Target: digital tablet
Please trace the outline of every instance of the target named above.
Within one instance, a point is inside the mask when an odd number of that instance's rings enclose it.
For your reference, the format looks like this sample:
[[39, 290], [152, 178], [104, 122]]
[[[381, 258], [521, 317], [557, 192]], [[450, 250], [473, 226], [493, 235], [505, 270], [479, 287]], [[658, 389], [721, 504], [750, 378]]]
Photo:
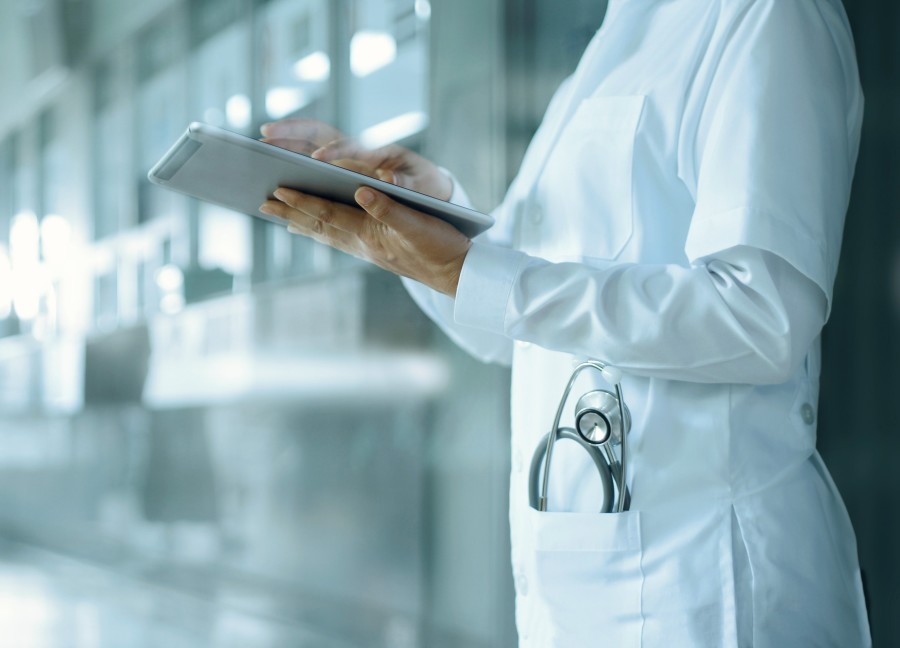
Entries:
[[354, 193], [362, 186], [368, 186], [381, 191], [400, 203], [446, 221], [471, 238], [494, 224], [490, 216], [438, 199], [210, 125], [195, 121], [150, 171], [147, 178], [155, 184], [240, 212], [283, 224], [281, 219], [258, 212], [260, 204], [273, 197], [274, 189], [285, 187], [355, 206]]

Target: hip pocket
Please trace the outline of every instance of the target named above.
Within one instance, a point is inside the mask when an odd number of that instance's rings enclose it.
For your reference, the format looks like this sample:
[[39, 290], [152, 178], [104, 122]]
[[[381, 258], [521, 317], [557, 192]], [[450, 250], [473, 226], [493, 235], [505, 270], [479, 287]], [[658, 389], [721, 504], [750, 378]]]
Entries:
[[559, 646], [596, 646], [602, 637], [603, 645], [622, 647], [639, 646], [641, 641], [643, 576], [641, 567], [642, 543], [639, 511], [605, 514], [540, 512], [529, 508], [534, 552], [532, 556], [535, 591], [549, 610]]

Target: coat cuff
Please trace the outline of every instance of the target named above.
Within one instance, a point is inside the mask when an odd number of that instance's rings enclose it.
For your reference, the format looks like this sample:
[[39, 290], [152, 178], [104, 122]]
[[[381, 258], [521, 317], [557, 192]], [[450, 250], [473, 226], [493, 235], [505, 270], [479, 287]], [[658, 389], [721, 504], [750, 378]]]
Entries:
[[528, 257], [521, 252], [474, 241], [465, 259], [458, 284], [454, 310], [455, 323], [505, 335], [505, 323], [508, 304], [513, 287]]

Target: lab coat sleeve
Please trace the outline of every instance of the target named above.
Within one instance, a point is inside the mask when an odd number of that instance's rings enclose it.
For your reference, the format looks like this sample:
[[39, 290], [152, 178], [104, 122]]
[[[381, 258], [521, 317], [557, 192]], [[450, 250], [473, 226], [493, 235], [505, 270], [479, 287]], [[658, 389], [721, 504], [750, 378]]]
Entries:
[[[512, 359], [512, 340], [504, 335], [456, 323], [453, 316], [454, 304], [453, 299], [409, 278], [403, 278], [402, 282], [411, 297], [425, 314], [431, 319], [459, 346], [474, 357], [484, 362], [490, 362], [510, 366]], [[457, 179], [447, 172], [453, 182], [453, 191], [449, 202], [472, 209], [471, 201]], [[481, 241], [493, 241], [499, 244], [508, 244], [502, 232], [502, 226], [496, 226], [475, 239]], [[495, 221], [502, 222], [499, 213], [503, 208], [502, 204], [494, 215]]]
[[781, 257], [816, 284], [825, 294], [830, 308], [846, 210], [859, 144], [863, 104], [852, 40], [840, 3], [827, 0], [752, 0], [727, 28], [730, 34], [710, 70], [701, 72], [688, 100], [679, 151], [679, 173], [695, 197], [696, 205], [685, 247], [688, 258], [693, 262], [739, 244], [765, 250]]
[[813, 282], [777, 255], [749, 247], [732, 248], [689, 268], [676, 265], [618, 264], [609, 261], [604, 268], [574, 263], [552, 263], [520, 252], [479, 243], [472, 246], [464, 264], [455, 305], [456, 322], [577, 356], [605, 360], [632, 374], [695, 382], [782, 383], [796, 371], [825, 321], [825, 295]]
[[826, 0], [744, 0], [733, 21], [726, 25], [721, 47], [699, 71], [687, 99], [677, 162], [679, 172], [696, 204], [684, 246], [690, 266], [617, 263], [613, 261], [554, 263], [513, 251], [478, 245], [471, 249], [463, 268], [455, 308], [457, 323], [497, 332], [553, 350], [606, 360], [634, 374], [708, 382], [780, 383], [792, 376], [827, 318], [859, 138], [862, 102], [851, 41], [839, 4]]

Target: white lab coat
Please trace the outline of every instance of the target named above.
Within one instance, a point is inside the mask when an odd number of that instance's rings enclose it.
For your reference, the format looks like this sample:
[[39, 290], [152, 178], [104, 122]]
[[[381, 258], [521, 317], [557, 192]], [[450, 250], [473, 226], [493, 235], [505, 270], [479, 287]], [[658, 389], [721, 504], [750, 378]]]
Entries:
[[[814, 447], [819, 370], [818, 333], [827, 318], [860, 132], [862, 101], [850, 29], [839, 0], [611, 0], [606, 18], [574, 73], [557, 93], [488, 234], [476, 241], [465, 261], [455, 302], [407, 280], [412, 296], [458, 343], [478, 357], [512, 364], [512, 463], [510, 513], [517, 624], [522, 647], [726, 647], [865, 646], [870, 644], [853, 533], [845, 508]], [[548, 514], [532, 510], [527, 499], [527, 468], [536, 443], [547, 430], [574, 362], [587, 357], [606, 360], [625, 370], [624, 393], [634, 419], [629, 439], [632, 510], [619, 514], [597, 514], [590, 507], [598, 486], [587, 458], [561, 444], [555, 455]], [[592, 376], [575, 393], [603, 384]]]

